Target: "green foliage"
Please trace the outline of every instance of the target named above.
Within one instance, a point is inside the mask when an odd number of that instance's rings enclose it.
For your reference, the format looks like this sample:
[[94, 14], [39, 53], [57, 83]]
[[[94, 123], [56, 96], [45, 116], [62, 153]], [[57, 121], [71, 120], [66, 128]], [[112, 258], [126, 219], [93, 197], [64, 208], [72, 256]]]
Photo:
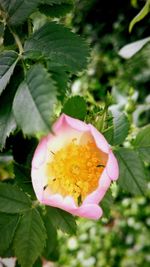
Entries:
[[119, 185], [120, 185], [122, 189], [126, 190], [126, 192], [129, 192], [136, 195], [140, 195], [140, 194], [144, 195], [146, 190], [147, 185], [146, 176], [143, 163], [137, 153], [133, 150], [125, 148], [120, 148], [116, 151], [116, 155], [118, 159], [120, 171], [119, 181]]
[[11, 213], [21, 213], [31, 208], [31, 202], [28, 196], [24, 193], [18, 188], [9, 184], [0, 182], [0, 212]]
[[28, 72], [25, 81], [23, 81], [19, 87], [15, 96], [14, 101], [13, 108], [15, 117], [18, 124], [21, 128], [25, 134], [35, 134], [38, 132], [43, 133], [49, 132], [50, 128], [50, 119], [53, 113], [54, 104], [56, 103], [56, 97], [57, 91], [54, 83], [46, 69], [40, 64], [35, 64]]
[[1, 0], [0, 4], [4, 12], [6, 12], [5, 17], [6, 15], [6, 21], [11, 25], [17, 25], [23, 23], [29, 16], [33, 11], [35, 11], [38, 5], [41, 1], [42, 0], [34, 0], [32, 1], [28, 0], [24, 1], [16, 0], [15, 1], [11, 0]]
[[47, 16], [54, 17], [61, 17], [65, 15], [72, 10], [73, 6], [73, 1], [64, 0], [62, 1], [43, 1], [46, 3], [39, 6], [39, 11]]
[[21, 188], [22, 188], [22, 190], [30, 195], [34, 198], [35, 197], [33, 189], [31, 182], [31, 177], [30, 179], [31, 173], [30, 175], [30, 170], [29, 168], [19, 164], [15, 163], [14, 166], [15, 181], [17, 185]]
[[[69, 71], [74, 72], [80, 71], [86, 67], [87, 61], [88, 51], [88, 47], [85, 42], [82, 41], [82, 39], [70, 31], [62, 25], [51, 22], [52, 23], [47, 23], [32, 35], [25, 43], [25, 58], [30, 58], [35, 59], [38, 57], [44, 57], [48, 60], [50, 65], [54, 66], [58, 66], [64, 68]], [[82, 53], [82, 57], [80, 56]]]
[[64, 211], [57, 208], [49, 207], [46, 208], [47, 212], [47, 215], [50, 219], [51, 217], [51, 222], [53, 225], [55, 227], [60, 229], [64, 232], [65, 232], [69, 234], [75, 234], [76, 232], [76, 223], [74, 217], [68, 213]]
[[2, 95], [1, 96], [0, 114], [0, 150], [2, 150], [3, 149], [5, 145], [6, 139], [10, 134], [12, 132], [16, 129], [16, 123], [12, 109], [12, 104], [15, 92], [14, 90], [11, 90], [11, 92], [4, 91]]
[[109, 217], [110, 213], [110, 210], [113, 204], [114, 200], [112, 196], [112, 194], [110, 190], [108, 190], [105, 196], [105, 197], [100, 204], [101, 208], [102, 207], [104, 214], [104, 216]]
[[129, 32], [131, 32], [135, 24], [140, 21], [149, 13], [150, 9], [150, 1], [148, 0], [146, 0], [146, 2], [144, 6], [141, 11], [137, 14], [137, 16], [133, 18], [133, 19], [130, 23], [129, 28]]
[[47, 212], [43, 219], [44, 219], [44, 222], [47, 233], [46, 245], [44, 249], [43, 256], [48, 260], [57, 260], [58, 256], [57, 254], [58, 252], [58, 245], [57, 234], [56, 225], [53, 225], [52, 222], [51, 213]]
[[84, 120], [86, 115], [87, 110], [86, 105], [86, 103], [83, 97], [79, 96], [75, 96], [70, 98], [65, 103], [63, 107], [62, 112], [72, 117], [82, 120]]
[[150, 163], [150, 125], [148, 125], [146, 126], [141, 129], [140, 130], [137, 135], [133, 143], [133, 144], [135, 148], [138, 152], [141, 158], [145, 161]]
[[17, 63], [18, 58], [18, 54], [14, 51], [5, 51], [0, 54], [0, 95], [7, 85], [9, 81], [11, 76], [13, 73], [15, 66]]
[[123, 142], [127, 136], [129, 131], [129, 126], [130, 128], [129, 122], [127, 116], [123, 113], [116, 111], [112, 111], [112, 125], [105, 130], [104, 133], [105, 136], [109, 143], [113, 145], [118, 145], [122, 143], [124, 143]]
[[19, 226], [17, 229], [16, 234], [14, 240], [14, 249], [18, 260], [22, 267], [32, 267], [38, 256], [40, 256], [43, 250], [45, 245], [46, 235], [46, 231], [42, 220], [37, 210], [32, 209], [23, 215], [20, 220]]
[[3, 254], [9, 247], [13, 239], [17, 225], [19, 220], [19, 216], [17, 215], [11, 215], [3, 213], [0, 213], [0, 255], [4, 255]]

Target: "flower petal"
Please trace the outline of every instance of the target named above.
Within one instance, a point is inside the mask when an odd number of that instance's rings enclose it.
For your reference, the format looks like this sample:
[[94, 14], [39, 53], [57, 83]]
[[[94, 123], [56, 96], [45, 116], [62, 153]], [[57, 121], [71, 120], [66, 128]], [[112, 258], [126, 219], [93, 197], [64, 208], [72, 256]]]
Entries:
[[108, 158], [107, 166], [106, 167], [107, 173], [111, 180], [117, 180], [119, 176], [119, 168], [117, 160], [112, 151], [110, 150]]
[[32, 166], [33, 168], [37, 168], [44, 162], [46, 158], [47, 144], [47, 137], [44, 137], [40, 142], [35, 151], [32, 162]]
[[100, 206], [99, 206], [95, 204], [86, 204], [88, 205], [83, 205], [77, 210], [75, 215], [86, 218], [93, 219], [97, 220], [98, 219], [102, 216], [103, 212]]
[[61, 130], [65, 128], [67, 126], [69, 126], [69, 128], [73, 128], [74, 129], [82, 132], [87, 131], [88, 131], [88, 125], [82, 121], [79, 120], [71, 117], [64, 114], [62, 114], [58, 120], [56, 122], [53, 127], [53, 129], [55, 133], [61, 129]]
[[62, 209], [74, 215], [87, 218], [97, 219], [101, 217], [102, 215], [102, 210], [98, 205], [94, 204], [83, 204], [79, 207], [77, 207], [72, 197], [68, 196], [64, 198], [59, 194], [54, 194], [56, 195], [52, 195], [46, 196], [45, 194], [42, 200], [42, 203], [48, 205]]
[[83, 202], [83, 204], [88, 204], [92, 203], [93, 204], [97, 204], [102, 200], [110, 185], [111, 181], [108, 175], [107, 176], [106, 167], [101, 175], [99, 182], [98, 188], [93, 192], [87, 196]]
[[89, 129], [91, 133], [95, 140], [97, 147], [104, 152], [108, 154], [109, 150], [109, 145], [108, 143], [102, 134], [94, 127], [90, 124], [88, 125], [89, 127]]
[[33, 168], [32, 166], [32, 169], [31, 174], [33, 187], [37, 197], [40, 202], [41, 202], [43, 194], [44, 180], [45, 178], [43, 173], [42, 168], [36, 169], [38, 168]]

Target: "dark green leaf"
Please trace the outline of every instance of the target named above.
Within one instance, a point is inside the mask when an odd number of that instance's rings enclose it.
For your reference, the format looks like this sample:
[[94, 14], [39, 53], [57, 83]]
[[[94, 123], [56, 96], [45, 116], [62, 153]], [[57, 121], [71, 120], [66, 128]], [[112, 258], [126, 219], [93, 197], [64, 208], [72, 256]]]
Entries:
[[66, 92], [68, 88], [69, 76], [66, 72], [60, 69], [56, 70], [58, 69], [53, 69], [52, 71], [50, 68], [50, 72], [52, 76], [52, 78], [56, 83], [58, 90], [58, 98], [61, 100], [63, 100], [65, 96]]
[[45, 217], [44, 215], [44, 223], [46, 228], [47, 234], [46, 247], [45, 247], [43, 255], [45, 259], [49, 260], [53, 260], [54, 258], [53, 256], [55, 255], [56, 256], [58, 248], [57, 233], [56, 229], [53, 225], [51, 221], [51, 218], [50, 213], [47, 213]]
[[41, 0], [5, 0], [1, 0], [0, 2], [1, 6], [6, 13], [8, 14], [8, 18], [7, 19], [9, 24], [16, 25], [23, 23], [29, 16], [33, 11], [35, 11], [38, 5], [41, 1]]
[[3, 213], [0, 213], [0, 255], [4, 255], [3, 254], [9, 247], [13, 239], [16, 228], [19, 220], [19, 216], [17, 215], [11, 215]]
[[5, 51], [1, 53], [0, 54], [0, 94], [1, 94], [3, 90], [4, 90], [8, 83], [12, 74], [13, 74], [14, 69], [18, 60], [18, 54], [14, 51]]
[[25, 81], [21, 83], [16, 94], [13, 105], [14, 114], [17, 122], [20, 127], [25, 134], [36, 134], [37, 132], [44, 133], [49, 132], [50, 128], [51, 117], [53, 113], [54, 105], [56, 102], [56, 93], [57, 95], [55, 84], [47, 70], [40, 64], [35, 65], [28, 71], [27, 76]]
[[119, 165], [120, 174], [119, 177], [119, 185], [126, 191], [131, 193], [135, 195], [141, 194], [144, 195], [146, 190], [147, 186], [145, 171], [143, 164], [139, 156], [136, 152], [136, 151], [126, 148], [118, 148], [120, 149], [115, 152], [118, 159]]
[[87, 63], [87, 58], [89, 55], [89, 49], [87, 45], [80, 37], [73, 33], [62, 25], [59, 25], [53, 22], [47, 23], [32, 35], [31, 38], [26, 41], [25, 46], [25, 57], [30, 58], [37, 59], [37, 57], [42, 56], [46, 57], [47, 60], [55, 66], [60, 66], [70, 71], [74, 72], [79, 71], [86, 67]]
[[35, 197], [35, 196], [32, 185], [30, 172], [32, 171], [28, 168], [22, 165], [20, 165], [16, 163], [15, 162], [14, 167], [15, 180], [18, 186], [21, 187], [24, 192], [26, 192], [33, 197]]
[[47, 16], [54, 17], [61, 17], [66, 15], [66, 13], [70, 12], [72, 10], [73, 6], [72, 4], [67, 4], [63, 3], [62, 5], [60, 4], [53, 5], [53, 6], [45, 4], [44, 5], [40, 5], [39, 7], [39, 11]]
[[75, 0], [41, 0], [40, 2], [43, 4], [47, 4], [51, 5], [56, 4], [61, 4], [65, 3], [69, 4], [73, 4], [73, 1]]
[[129, 32], [131, 32], [135, 24], [143, 19], [150, 11], [150, 0], [147, 0], [144, 6], [140, 12], [135, 16], [137, 17], [134, 17], [130, 23], [129, 28]]
[[0, 24], [0, 46], [3, 42], [3, 36], [5, 27], [3, 23], [1, 21]]
[[104, 133], [105, 136], [109, 143], [113, 145], [117, 145], [122, 144], [126, 137], [127, 137], [130, 125], [127, 116], [122, 112], [123, 113], [116, 111], [112, 111], [112, 119], [113, 125], [107, 129], [106, 130]]
[[139, 153], [140, 157], [145, 161], [150, 163], [150, 124], [146, 126], [141, 129], [140, 130], [136, 137], [136, 138], [133, 143], [134, 146]]
[[14, 244], [15, 254], [18, 260], [18, 261], [21, 265], [21, 267], [32, 267], [37, 258], [41, 255], [42, 252], [45, 245], [46, 237], [46, 231], [42, 220], [40, 215], [38, 211], [34, 209], [33, 209], [25, 213], [24, 214], [20, 221], [19, 227], [17, 229], [16, 234], [14, 240]]
[[30, 199], [29, 199], [25, 193], [24, 193], [18, 188], [9, 184], [0, 182], [0, 212], [11, 213], [11, 214], [16, 213], [20, 213], [30, 209], [31, 205]]
[[74, 97], [69, 98], [66, 103], [65, 103], [63, 108], [62, 111], [64, 113], [72, 117], [79, 119], [84, 120], [86, 115], [87, 110], [86, 109], [86, 103], [83, 97], [78, 96], [74, 96]]
[[47, 215], [51, 221], [54, 227], [61, 229], [62, 231], [67, 233], [70, 234], [75, 234], [76, 232], [76, 223], [74, 217], [68, 213], [60, 209], [51, 207], [46, 207], [47, 209]]
[[114, 200], [113, 198], [110, 190], [108, 190], [104, 198], [103, 198], [101, 203], [100, 204], [101, 208], [102, 207], [104, 214], [104, 215], [108, 217], [110, 213], [110, 210], [113, 204]]
[[7, 90], [6, 89], [0, 97], [0, 150], [2, 150], [3, 149], [5, 145], [6, 139], [10, 134], [11, 133], [16, 129], [16, 123], [12, 110], [12, 104], [15, 93], [15, 89], [14, 91], [13, 87], [11, 91]]

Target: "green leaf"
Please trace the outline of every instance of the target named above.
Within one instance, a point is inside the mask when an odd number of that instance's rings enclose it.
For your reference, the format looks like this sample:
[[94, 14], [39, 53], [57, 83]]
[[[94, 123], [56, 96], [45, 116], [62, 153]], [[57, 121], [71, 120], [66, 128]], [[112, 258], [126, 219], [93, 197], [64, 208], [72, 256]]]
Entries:
[[136, 152], [136, 151], [126, 148], [118, 148], [120, 149], [115, 152], [119, 162], [119, 168], [120, 172], [119, 179], [118, 181], [120, 186], [126, 191], [131, 193], [135, 195], [140, 195], [140, 194], [144, 195], [147, 187], [145, 171], [143, 164], [139, 156]]
[[42, 5], [43, 4], [47, 4], [51, 5], [56, 4], [63, 4], [61, 3], [73, 4], [74, 0], [41, 0]]
[[5, 145], [6, 139], [10, 134], [11, 133], [16, 129], [16, 122], [13, 113], [12, 108], [12, 104], [15, 92], [15, 91], [13, 88], [11, 91], [7, 90], [6, 89], [0, 97], [0, 150], [2, 150], [3, 149]]
[[62, 210], [57, 208], [49, 207], [48, 206], [46, 207], [47, 211], [47, 215], [51, 221], [54, 227], [61, 229], [62, 231], [67, 233], [70, 234], [75, 234], [76, 232], [76, 223], [74, 217], [68, 213]]
[[136, 138], [133, 143], [133, 144], [135, 148], [138, 152], [141, 158], [145, 161], [150, 163], [150, 124], [146, 126], [141, 129], [140, 130], [136, 137]]
[[56, 257], [58, 253], [58, 251], [57, 253], [58, 247], [57, 232], [55, 227], [53, 225], [51, 221], [51, 218], [50, 213], [47, 213], [43, 218], [47, 234], [47, 236], [46, 245], [44, 250], [43, 255], [46, 260], [53, 260], [55, 255]]
[[3, 213], [0, 213], [0, 245], [0, 255], [2, 256], [4, 252], [8, 249], [13, 239], [15, 231], [16, 231], [17, 225], [19, 220], [19, 216], [17, 215], [11, 215]]
[[117, 145], [122, 144], [126, 137], [127, 137], [130, 125], [127, 117], [122, 111], [122, 113], [117, 111], [113, 111], [115, 110], [111, 111], [112, 115], [112, 119], [113, 125], [111, 126], [103, 132], [105, 136], [109, 143], [113, 145]]
[[113, 204], [114, 200], [113, 198], [110, 190], [108, 190], [105, 196], [100, 203], [101, 208], [102, 207], [104, 214], [104, 215], [108, 217], [110, 213], [110, 210]]
[[14, 51], [2, 51], [4, 52], [0, 53], [0, 95], [2, 92], [6, 87], [10, 79], [11, 75], [12, 75], [17, 62], [19, 58], [18, 59], [18, 54]]
[[74, 96], [74, 97], [69, 98], [65, 104], [64, 103], [64, 108], [63, 106], [62, 112], [72, 117], [82, 120], [84, 120], [86, 115], [87, 110], [86, 109], [86, 103], [83, 97], [78, 96]]
[[67, 89], [68, 89], [69, 77], [68, 73], [67, 73], [60, 68], [56, 69], [58, 68], [50, 68], [49, 70], [52, 76], [52, 78], [55, 82], [57, 86], [58, 90], [58, 99], [63, 100], [65, 96]]
[[11, 213], [9, 214], [19, 213], [23, 212], [31, 208], [31, 202], [30, 200], [25, 193], [24, 193], [18, 188], [9, 184], [0, 182], [0, 212]]
[[16, 234], [14, 240], [14, 246], [15, 254], [18, 260], [18, 261], [21, 265], [21, 267], [32, 267], [37, 258], [41, 255], [42, 252], [45, 245], [46, 237], [46, 231], [42, 220], [40, 215], [38, 211], [34, 209], [32, 209], [24, 214], [21, 219], [20, 222], [19, 226], [17, 229]]
[[35, 196], [32, 185], [30, 172], [32, 171], [28, 168], [22, 165], [15, 163], [14, 166], [15, 181], [19, 187], [21, 187], [24, 192], [26, 192], [33, 197], [35, 197]]
[[54, 104], [56, 104], [56, 94], [57, 94], [55, 85], [50, 75], [47, 71], [41, 64], [37, 64], [30, 69], [27, 74], [26, 80], [22, 82], [18, 89], [14, 100], [13, 107], [15, 117], [18, 124], [21, 128], [24, 134], [36, 134], [37, 132], [44, 133], [48, 133], [50, 129], [51, 116], [53, 115]]
[[65, 3], [62, 4], [58, 3], [60, 4], [56, 4], [52, 6], [51, 5], [43, 4], [45, 5], [40, 5], [39, 7], [39, 11], [47, 16], [54, 17], [60, 17], [64, 16], [69, 12], [72, 10], [73, 6], [74, 5], [67, 3], [69, 4]]
[[7, 19], [8, 23], [14, 25], [18, 25], [24, 22], [29, 16], [33, 11], [35, 11], [38, 5], [41, 1], [41, 0], [5, 0], [1, 0], [0, 3], [0, 4], [2, 8], [7, 14]]
[[60, 66], [69, 71], [74, 72], [80, 71], [87, 66], [87, 58], [89, 55], [89, 47], [80, 37], [73, 33], [62, 25], [57, 24], [53, 22], [47, 23], [33, 34], [25, 43], [25, 48], [24, 46], [25, 54], [25, 58], [37, 59], [37, 57], [43, 56], [54, 66]]
[[129, 28], [129, 32], [131, 32], [135, 24], [143, 19], [150, 11], [150, 0], [147, 0], [144, 6], [140, 12], [135, 16], [137, 17], [134, 17], [130, 23]]
[[138, 51], [140, 51], [149, 41], [150, 43], [150, 37], [149, 37], [142, 39], [132, 43], [126, 45], [122, 48], [120, 50], [118, 54], [122, 57], [126, 59], [128, 59], [135, 55]]

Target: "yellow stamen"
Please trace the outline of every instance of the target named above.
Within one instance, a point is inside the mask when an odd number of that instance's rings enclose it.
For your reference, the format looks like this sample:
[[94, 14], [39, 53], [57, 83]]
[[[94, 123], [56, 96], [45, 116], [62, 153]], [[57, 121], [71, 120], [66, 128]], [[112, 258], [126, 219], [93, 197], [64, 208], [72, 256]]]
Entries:
[[107, 154], [104, 153], [97, 148], [94, 141], [91, 141], [86, 144], [82, 145], [81, 144], [77, 144], [74, 138], [71, 143], [70, 143], [53, 154], [53, 159], [47, 165], [46, 169], [46, 173], [48, 176], [48, 186], [52, 193], [58, 193], [64, 196], [68, 196], [68, 195], [73, 197], [77, 203], [84, 200], [86, 196], [97, 188], [99, 179], [107, 160]]

